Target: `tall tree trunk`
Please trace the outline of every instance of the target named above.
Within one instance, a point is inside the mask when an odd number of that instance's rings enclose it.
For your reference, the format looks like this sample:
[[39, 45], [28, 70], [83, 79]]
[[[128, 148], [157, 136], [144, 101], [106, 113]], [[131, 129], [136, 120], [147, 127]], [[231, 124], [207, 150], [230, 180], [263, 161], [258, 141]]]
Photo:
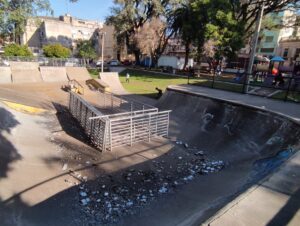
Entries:
[[140, 65], [140, 51], [139, 50], [135, 50], [134, 53], [135, 57], [136, 65]]
[[186, 42], [185, 47], [185, 60], [183, 69], [187, 69], [186, 68], [188, 64], [189, 57], [190, 51], [190, 42]]

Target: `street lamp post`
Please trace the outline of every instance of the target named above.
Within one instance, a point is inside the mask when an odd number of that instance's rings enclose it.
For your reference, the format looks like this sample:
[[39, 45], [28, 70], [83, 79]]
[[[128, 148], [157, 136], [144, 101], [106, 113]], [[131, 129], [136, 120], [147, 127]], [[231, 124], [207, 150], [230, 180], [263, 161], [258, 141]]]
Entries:
[[261, 29], [261, 25], [263, 17], [265, 4], [264, 2], [260, 3], [262, 4], [256, 23], [256, 27], [255, 32], [253, 37], [253, 41], [252, 45], [251, 52], [249, 60], [249, 64], [247, 70], [246, 81], [246, 85], [244, 89], [244, 93], [248, 93], [249, 89], [250, 80], [250, 76], [252, 73], [256, 51], [257, 46], [258, 42], [259, 34]]
[[101, 54], [102, 56], [101, 69], [102, 74], [104, 71], [104, 50], [105, 38], [106, 32], [102, 32], [102, 43]]

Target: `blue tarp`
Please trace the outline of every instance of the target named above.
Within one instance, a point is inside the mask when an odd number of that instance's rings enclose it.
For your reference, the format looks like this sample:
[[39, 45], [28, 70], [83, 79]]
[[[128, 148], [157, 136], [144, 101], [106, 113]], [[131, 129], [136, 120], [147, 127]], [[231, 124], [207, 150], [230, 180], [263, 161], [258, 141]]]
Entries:
[[272, 58], [271, 61], [276, 62], [284, 62], [285, 61], [282, 57], [278, 56], [276, 56]]

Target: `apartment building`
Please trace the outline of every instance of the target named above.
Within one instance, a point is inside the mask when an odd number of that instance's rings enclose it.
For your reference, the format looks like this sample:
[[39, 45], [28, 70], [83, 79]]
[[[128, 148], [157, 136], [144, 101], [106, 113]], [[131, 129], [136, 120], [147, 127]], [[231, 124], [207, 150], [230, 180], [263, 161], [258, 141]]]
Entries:
[[66, 47], [70, 48], [75, 55], [76, 51], [76, 47], [78, 40], [90, 40], [94, 41], [95, 45], [95, 49], [99, 56], [101, 55], [102, 45], [102, 41], [103, 33], [105, 33], [104, 55], [106, 59], [111, 59], [116, 58], [116, 42], [114, 36], [114, 31], [113, 27], [107, 26], [100, 22], [96, 21], [84, 20], [75, 18], [67, 14], [58, 18], [54, 17], [43, 17], [33, 18], [27, 21], [27, 24], [25, 28], [25, 31], [21, 39], [22, 44], [26, 44], [33, 50], [35, 54], [40, 54], [43, 46], [49, 44], [59, 43]]

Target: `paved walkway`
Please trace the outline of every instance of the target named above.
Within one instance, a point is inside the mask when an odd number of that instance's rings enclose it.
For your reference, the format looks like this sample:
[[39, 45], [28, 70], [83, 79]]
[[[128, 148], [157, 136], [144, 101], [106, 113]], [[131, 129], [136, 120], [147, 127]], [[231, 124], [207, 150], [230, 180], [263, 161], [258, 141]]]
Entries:
[[[212, 217], [206, 221], [203, 225], [229, 225], [234, 226], [249, 225], [266, 225], [270, 226], [277, 225], [285, 225], [298, 226], [300, 221], [300, 152], [297, 152], [274, 173], [242, 194], [231, 202]], [[175, 89], [199, 95], [245, 105], [275, 112], [284, 116], [292, 119], [300, 124], [300, 104], [278, 101], [250, 95], [243, 95], [235, 93], [195, 86], [182, 85], [180, 86], [170, 86], [169, 89]], [[300, 150], [300, 144], [296, 148]]]
[[199, 86], [189, 85], [173, 85], [168, 87], [171, 89], [175, 89], [207, 97], [239, 104], [253, 107], [273, 112], [292, 119], [300, 124], [300, 104], [275, 100], [253, 95], [250, 95], [214, 89]]

